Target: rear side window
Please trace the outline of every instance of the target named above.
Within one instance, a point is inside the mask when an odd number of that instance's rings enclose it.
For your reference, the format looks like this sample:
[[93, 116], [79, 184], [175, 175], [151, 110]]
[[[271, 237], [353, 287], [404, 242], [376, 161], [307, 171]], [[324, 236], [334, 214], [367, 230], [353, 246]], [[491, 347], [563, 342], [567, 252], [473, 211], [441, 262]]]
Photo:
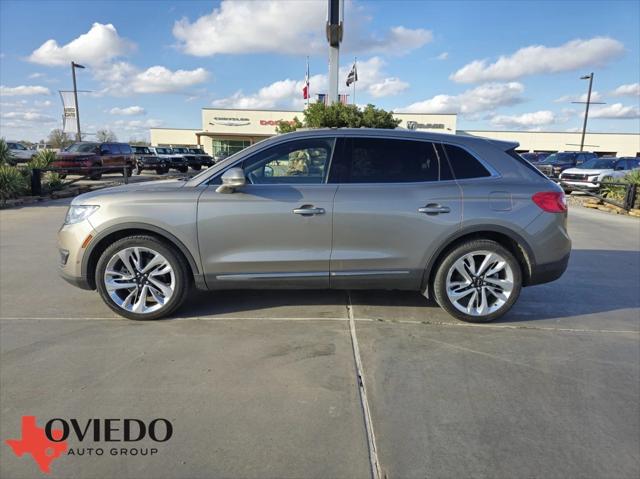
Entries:
[[106, 154], [116, 154], [118, 153], [113, 144], [102, 144], [100, 148], [101, 153]]
[[546, 178], [546, 176], [542, 173], [534, 166], [519, 155], [516, 151], [512, 149], [505, 152], [506, 153], [519, 163], [527, 168], [536, 174], [541, 177]]
[[353, 138], [346, 141], [339, 164], [335, 163], [331, 177], [332, 182], [353, 183], [384, 183], [427, 182], [452, 179], [451, 173], [439, 147], [430, 142], [394, 139], [370, 138]]
[[[491, 176], [490, 172], [471, 154], [462, 148], [456, 146], [445, 144], [444, 147], [454, 175], [456, 179], [462, 179], [488, 177]], [[514, 150], [514, 154], [522, 160]]]

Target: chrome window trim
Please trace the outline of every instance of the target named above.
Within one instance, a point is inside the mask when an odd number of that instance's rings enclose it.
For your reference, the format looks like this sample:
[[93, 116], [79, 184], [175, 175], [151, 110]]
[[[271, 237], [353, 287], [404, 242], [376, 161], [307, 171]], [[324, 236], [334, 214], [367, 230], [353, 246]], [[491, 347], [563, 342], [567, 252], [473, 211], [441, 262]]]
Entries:
[[329, 277], [329, 271], [323, 272], [302, 272], [280, 273], [258, 273], [224, 274], [216, 275], [216, 280], [227, 281], [247, 281], [259, 279], [305, 278], [324, 277]]

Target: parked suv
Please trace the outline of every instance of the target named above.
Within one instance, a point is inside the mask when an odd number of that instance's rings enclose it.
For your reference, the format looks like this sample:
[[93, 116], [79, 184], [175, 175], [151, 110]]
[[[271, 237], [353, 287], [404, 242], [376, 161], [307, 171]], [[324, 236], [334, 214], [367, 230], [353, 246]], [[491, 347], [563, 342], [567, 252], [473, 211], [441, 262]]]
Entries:
[[189, 167], [190, 167], [194, 170], [199, 171], [201, 168], [201, 162], [198, 156], [190, 151], [188, 147], [172, 147], [173, 154], [176, 154], [180, 156], [185, 160]]
[[598, 157], [594, 152], [559, 152], [550, 155], [544, 160], [542, 162], [536, 163], [536, 166], [542, 173], [551, 178], [558, 178], [561, 173], [568, 168], [572, 168], [585, 162]]
[[246, 148], [188, 180], [171, 180], [128, 185], [89, 193], [74, 198], [58, 237], [62, 277], [81, 288], [97, 290], [110, 309], [130, 319], [155, 319], [171, 314], [183, 303], [191, 285], [203, 290], [266, 288], [398, 289], [420, 291], [458, 319], [475, 322], [495, 320], [511, 308], [524, 286], [552, 281], [562, 275], [567, 265], [571, 244], [566, 228], [567, 212], [563, 190], [514, 152], [518, 144], [481, 138], [401, 130], [345, 129], [318, 129], [279, 135]]
[[159, 157], [165, 160], [169, 169], [174, 169], [185, 174], [188, 170], [188, 164], [186, 160], [180, 155], [175, 154], [171, 148], [167, 147], [150, 147], [150, 150], [156, 154]]
[[56, 159], [51, 166], [62, 169], [58, 172], [63, 175], [72, 174], [89, 175], [90, 179], [97, 180], [101, 178], [103, 173], [115, 172], [130, 175], [134, 165], [133, 153], [131, 148], [128, 144], [111, 142], [107, 143], [87, 142], [78, 142], [71, 145], [61, 152], [57, 153]]
[[139, 174], [145, 170], [151, 170], [156, 171], [157, 174], [165, 174], [170, 170], [166, 160], [158, 156], [146, 146], [132, 146], [135, 164], [134, 171], [135, 174]]
[[213, 158], [209, 155], [201, 148], [188, 148], [189, 152], [197, 157], [201, 164], [199, 165], [209, 167], [214, 164]]

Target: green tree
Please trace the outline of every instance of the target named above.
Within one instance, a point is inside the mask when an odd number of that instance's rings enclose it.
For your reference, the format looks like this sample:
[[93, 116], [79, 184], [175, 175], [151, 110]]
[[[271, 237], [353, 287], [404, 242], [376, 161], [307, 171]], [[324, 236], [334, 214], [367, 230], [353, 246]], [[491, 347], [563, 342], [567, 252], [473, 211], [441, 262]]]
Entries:
[[278, 120], [276, 128], [276, 133], [280, 134], [292, 132], [304, 126], [297, 116], [293, 118], [292, 122], [288, 122], [283, 120]]
[[73, 143], [73, 141], [66, 132], [60, 129], [53, 129], [50, 133], [48, 137], [47, 143], [50, 144], [52, 148], [59, 149], [63, 149]]
[[371, 128], [395, 129], [399, 124], [400, 120], [394, 119], [392, 113], [370, 104], [363, 109], [361, 109], [355, 105], [347, 105], [340, 103], [336, 103], [329, 105], [318, 102], [309, 105], [304, 112], [304, 124], [300, 123], [297, 118], [293, 118], [296, 123], [279, 122], [276, 132], [283, 133], [294, 131], [303, 126], [309, 128], [358, 128], [362, 127]]
[[128, 143], [133, 146], [150, 146], [151, 144], [150, 142], [144, 139], [136, 139], [135, 137], [131, 137]]
[[108, 142], [112, 142], [117, 141], [117, 138], [114, 132], [108, 129], [101, 129], [97, 131], [96, 136], [96, 140], [101, 143]]

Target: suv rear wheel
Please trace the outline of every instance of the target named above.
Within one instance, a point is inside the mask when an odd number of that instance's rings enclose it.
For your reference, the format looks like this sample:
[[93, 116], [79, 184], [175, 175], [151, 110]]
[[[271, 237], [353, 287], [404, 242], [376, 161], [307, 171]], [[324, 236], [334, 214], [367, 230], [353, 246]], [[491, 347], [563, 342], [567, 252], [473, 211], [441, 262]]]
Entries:
[[521, 290], [522, 277], [520, 267], [514, 256], [504, 247], [492, 240], [473, 240], [464, 243], [449, 252], [440, 263], [435, 275], [434, 288], [435, 299], [442, 308], [458, 319], [469, 322], [486, 322], [494, 320], [505, 314], [517, 300]]
[[98, 291], [105, 303], [118, 314], [127, 318], [137, 320], [154, 320], [168, 315], [181, 306], [187, 295], [190, 283], [187, 266], [183, 257], [172, 247], [152, 236], [136, 235], [117, 240], [103, 252], [98, 261], [95, 278]]

